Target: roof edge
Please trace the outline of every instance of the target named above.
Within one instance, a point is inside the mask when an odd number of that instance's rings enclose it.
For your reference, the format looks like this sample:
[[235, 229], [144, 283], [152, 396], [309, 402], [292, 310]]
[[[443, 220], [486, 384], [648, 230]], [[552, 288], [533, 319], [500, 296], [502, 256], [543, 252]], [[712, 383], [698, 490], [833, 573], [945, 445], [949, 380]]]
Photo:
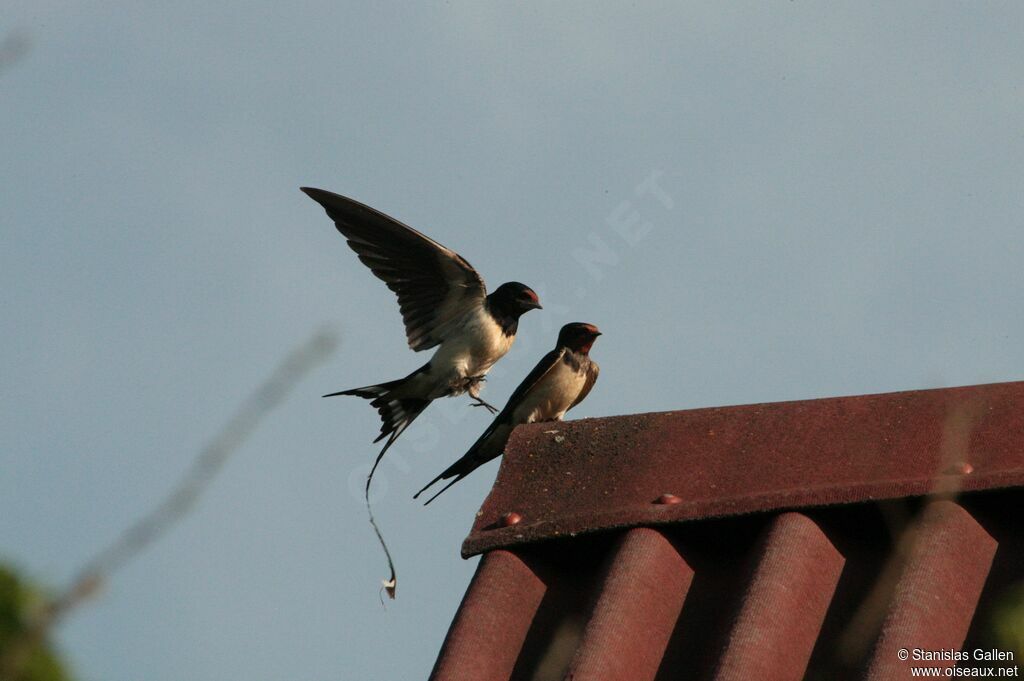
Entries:
[[1024, 381], [963, 387], [630, 415], [559, 423], [544, 423], [518, 427], [511, 438], [496, 481], [461, 549], [465, 557], [496, 548], [597, 531], [768, 511], [977, 490], [1024, 486]]

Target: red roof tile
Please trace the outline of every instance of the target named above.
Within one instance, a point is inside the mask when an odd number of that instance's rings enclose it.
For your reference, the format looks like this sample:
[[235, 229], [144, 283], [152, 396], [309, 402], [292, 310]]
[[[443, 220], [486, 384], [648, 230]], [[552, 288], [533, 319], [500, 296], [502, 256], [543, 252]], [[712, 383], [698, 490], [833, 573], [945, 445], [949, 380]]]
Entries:
[[803, 515], [790, 512], [775, 517], [760, 549], [758, 562], [720, 660], [716, 678], [722, 681], [748, 679], [801, 678], [811, 654], [843, 568], [845, 560], [814, 521]]
[[[517, 428], [496, 482], [463, 548], [465, 555], [486, 552], [447, 637], [431, 679], [467, 681], [567, 679], [583, 680], [754, 679], [901, 679], [909, 676], [909, 664], [897, 657], [898, 648], [957, 649], [964, 645], [991, 645], [987, 623], [1009, 584], [1024, 578], [1024, 539], [1020, 519], [1024, 496], [1024, 382], [962, 388], [652, 414]], [[511, 527], [500, 520], [511, 511], [523, 519]]]
[[[872, 681], [895, 678], [905, 674], [907, 665], [896, 655], [901, 648], [916, 647], [930, 650], [957, 649], [965, 638], [990, 569], [997, 543], [962, 507], [947, 501], [939, 501], [928, 506], [914, 531], [887, 613], [871, 662], [867, 679]], [[935, 666], [953, 666], [952, 661]]]
[[653, 678], [659, 667], [667, 644], [680, 613], [693, 577], [693, 571], [667, 538], [655, 529], [635, 528], [624, 533], [613, 550], [598, 598], [570, 667], [568, 678], [600, 678], [609, 681], [631, 681], [637, 678]]
[[[537, 424], [519, 428], [512, 435], [498, 478], [462, 548], [465, 556], [500, 547], [593, 531], [779, 509], [919, 495], [941, 489], [986, 489], [1024, 485], [1024, 381], [958, 388], [716, 408]], [[523, 521], [512, 527], [499, 527], [500, 516], [509, 512], [520, 513]], [[666, 492], [680, 498], [681, 504], [655, 503]]]

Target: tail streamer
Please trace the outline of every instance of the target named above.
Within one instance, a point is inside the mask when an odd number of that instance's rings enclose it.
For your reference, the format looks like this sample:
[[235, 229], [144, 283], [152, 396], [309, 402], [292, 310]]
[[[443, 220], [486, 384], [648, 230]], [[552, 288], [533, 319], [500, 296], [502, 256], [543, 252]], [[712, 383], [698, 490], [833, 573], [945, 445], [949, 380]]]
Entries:
[[[375, 519], [369, 499], [370, 489], [373, 477], [378, 466], [385, 454], [410, 423], [407, 422], [391, 433], [387, 441], [376, 458], [367, 478], [364, 494], [365, 501], [370, 523], [376, 535], [386, 557], [390, 574], [388, 580], [382, 580], [382, 589], [392, 601], [396, 598], [397, 582], [397, 576], [394, 562], [380, 529]], [[382, 606], [385, 602], [381, 598]]]

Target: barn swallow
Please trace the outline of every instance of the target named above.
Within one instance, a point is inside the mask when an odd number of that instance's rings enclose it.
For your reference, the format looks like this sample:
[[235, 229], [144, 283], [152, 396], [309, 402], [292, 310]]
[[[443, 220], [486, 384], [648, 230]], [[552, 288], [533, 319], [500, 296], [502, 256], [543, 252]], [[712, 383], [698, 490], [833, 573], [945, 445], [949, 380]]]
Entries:
[[545, 421], [560, 421], [566, 412], [584, 400], [598, 378], [599, 366], [588, 356], [595, 339], [602, 334], [595, 326], [585, 323], [571, 323], [561, 327], [555, 349], [546, 354], [521, 383], [489, 427], [471, 447], [468, 452], [419, 491], [414, 498], [439, 481], [455, 478], [424, 503], [427, 504], [478, 467], [502, 454], [511, 432], [517, 425]]
[[477, 406], [485, 406], [493, 413], [498, 411], [478, 395], [488, 370], [511, 349], [520, 317], [529, 310], [542, 309], [536, 292], [519, 282], [504, 283], [488, 296], [482, 277], [462, 256], [419, 232], [366, 205], [325, 190], [303, 187], [302, 191], [320, 204], [364, 264], [396, 294], [403, 318], [409, 347], [416, 352], [438, 347], [430, 360], [405, 378], [333, 393], [323, 396], [352, 395], [370, 400], [382, 419], [381, 431], [374, 443], [388, 437], [387, 448], [434, 399], [468, 393]]

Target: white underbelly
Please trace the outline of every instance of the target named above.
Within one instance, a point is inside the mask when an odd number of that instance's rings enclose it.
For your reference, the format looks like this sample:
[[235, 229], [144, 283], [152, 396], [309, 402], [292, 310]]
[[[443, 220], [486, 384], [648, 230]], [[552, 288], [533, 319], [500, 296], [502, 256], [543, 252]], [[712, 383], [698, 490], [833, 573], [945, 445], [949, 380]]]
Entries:
[[563, 361], [559, 360], [557, 364], [527, 396], [515, 410], [513, 417], [514, 423], [529, 423], [539, 421], [560, 420], [572, 405], [584, 387], [586, 379], [585, 373], [576, 371]]
[[468, 319], [461, 333], [444, 341], [438, 348], [430, 361], [430, 374], [436, 383], [456, 384], [466, 378], [485, 375], [497, 361], [507, 354], [514, 340], [514, 336], [507, 336], [502, 332], [501, 327], [484, 312], [480, 311]]

